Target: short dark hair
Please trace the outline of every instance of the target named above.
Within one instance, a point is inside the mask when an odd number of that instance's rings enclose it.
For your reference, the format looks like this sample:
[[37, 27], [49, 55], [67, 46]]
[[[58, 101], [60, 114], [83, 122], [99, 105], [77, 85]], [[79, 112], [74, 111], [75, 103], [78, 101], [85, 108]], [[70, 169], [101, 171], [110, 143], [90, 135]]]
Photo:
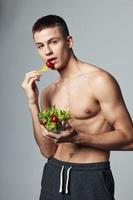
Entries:
[[39, 32], [44, 29], [46, 28], [55, 27], [56, 27], [56, 26], [60, 28], [60, 30], [64, 37], [67, 37], [69, 35], [69, 31], [66, 23], [63, 18], [59, 17], [61, 16], [53, 15], [48, 15], [44, 16], [38, 19], [34, 24], [32, 28], [33, 37], [35, 33], [36, 32], [40, 31]]

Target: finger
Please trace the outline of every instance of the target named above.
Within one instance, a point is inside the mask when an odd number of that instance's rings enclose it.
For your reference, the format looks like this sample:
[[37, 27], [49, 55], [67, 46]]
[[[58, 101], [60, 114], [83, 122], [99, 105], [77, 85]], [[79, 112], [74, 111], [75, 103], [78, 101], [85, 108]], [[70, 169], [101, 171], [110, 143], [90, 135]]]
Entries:
[[30, 76], [31, 75], [36, 75], [34, 74], [38, 75], [42, 75], [42, 73], [36, 70], [33, 70], [25, 74]]
[[48, 134], [48, 132], [46, 128], [42, 125], [40, 124], [41, 129], [47, 134]]
[[50, 138], [58, 140], [60, 138], [59, 134], [51, 132], [48, 131], [47, 134]]
[[37, 92], [38, 90], [38, 88], [35, 81], [32, 86], [33, 89], [35, 89], [33, 90]]
[[45, 130], [41, 128], [42, 135], [47, 138], [50, 139], [47, 133], [48, 132], [43, 131]]
[[31, 77], [27, 80], [27, 83], [29, 83], [32, 78], [35, 78], [38, 82], [40, 80], [40, 76], [39, 75], [35, 75]]
[[65, 130], [69, 128], [70, 126], [70, 124], [66, 121], [62, 121], [61, 123], [64, 129]]
[[22, 84], [22, 88], [23, 88], [25, 92], [29, 90], [30, 88], [30, 90], [34, 90], [34, 92], [38, 93], [36, 92], [40, 92], [39, 91], [35, 82], [36, 80], [36, 78], [30, 78], [32, 79], [28, 82], [30, 83], [27, 83], [23, 82]]
[[41, 129], [42, 134], [43, 136], [48, 138], [45, 132]]
[[33, 77], [35, 78], [31, 78], [29, 82], [29, 86], [32, 86], [35, 81], [37, 81], [37, 77]]
[[53, 139], [54, 143], [58, 143], [58, 140], [57, 139]]
[[73, 121], [72, 117], [71, 119], [68, 120], [68, 122], [70, 125], [70, 127]]
[[39, 79], [42, 74], [40, 73], [35, 73], [35, 71], [32, 71], [27, 73], [26, 72], [25, 81], [26, 82], [28, 83], [29, 82], [31, 78], [38, 77]]
[[58, 139], [54, 136], [57, 134], [53, 134], [46, 129], [43, 125], [40, 125], [41, 127], [42, 132], [43, 136], [47, 137], [49, 139], [56, 139], [56, 140]]
[[42, 136], [48, 139], [52, 139], [48, 136], [47, 135], [43, 130], [42, 130], [41, 129], [42, 135]]
[[72, 126], [68, 123], [70, 122], [65, 122], [65, 129], [70, 129], [71, 127]]
[[37, 80], [36, 76], [31, 76], [33, 77], [26, 77], [23, 82], [22, 85], [23, 88], [27, 87], [27, 85], [30, 81], [31, 79], [36, 78]]

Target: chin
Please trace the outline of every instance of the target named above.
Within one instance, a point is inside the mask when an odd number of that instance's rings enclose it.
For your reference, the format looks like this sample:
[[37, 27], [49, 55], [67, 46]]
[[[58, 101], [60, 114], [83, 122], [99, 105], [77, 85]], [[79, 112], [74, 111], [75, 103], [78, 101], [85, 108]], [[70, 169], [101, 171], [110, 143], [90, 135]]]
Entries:
[[59, 71], [63, 71], [66, 67], [67, 66], [60, 66], [56, 69]]

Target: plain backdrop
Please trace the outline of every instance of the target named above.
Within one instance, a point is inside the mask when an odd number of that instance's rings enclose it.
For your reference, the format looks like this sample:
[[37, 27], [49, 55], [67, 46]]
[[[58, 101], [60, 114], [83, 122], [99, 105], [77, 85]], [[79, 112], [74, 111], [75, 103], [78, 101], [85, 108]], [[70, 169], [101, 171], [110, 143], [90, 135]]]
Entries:
[[[31, 117], [28, 107], [27, 100], [21, 87], [22, 82], [26, 72], [37, 68], [42, 65], [42, 61], [39, 57], [32, 38], [31, 29], [34, 22], [39, 18], [48, 14], [56, 14], [62, 16], [67, 22], [70, 32], [74, 39], [74, 51], [78, 58], [87, 62], [98, 66], [110, 72], [118, 81], [120, 86], [127, 106], [132, 117], [133, 115], [133, 108], [132, 104], [133, 100], [132, 88], [133, 60], [133, 0], [75, 0], [71, 1], [59, 0], [27, 0], [23, 1], [19, 0], [1, 0], [0, 3], [0, 88], [0, 175], [0, 200], [36, 200], [39, 198], [41, 177], [44, 164], [46, 160], [40, 153], [33, 136]], [[132, 151], [128, 152], [113, 151], [110, 157], [112, 169], [114, 175], [116, 188], [115, 195], [117, 200], [133, 200], [133, 195], [132, 189], [133, 185], [133, 156]], [[40, 90], [58, 77], [57, 72], [47, 71], [38, 84]]]

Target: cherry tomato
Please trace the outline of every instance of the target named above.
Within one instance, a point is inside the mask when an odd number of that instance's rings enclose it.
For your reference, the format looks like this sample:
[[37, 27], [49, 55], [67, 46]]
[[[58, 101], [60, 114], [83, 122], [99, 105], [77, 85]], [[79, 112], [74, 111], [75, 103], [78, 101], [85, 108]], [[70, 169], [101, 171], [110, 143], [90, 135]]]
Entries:
[[56, 123], [58, 122], [58, 117], [56, 115], [52, 115], [51, 118], [51, 122]]
[[47, 123], [47, 121], [41, 121], [43, 120], [40, 121], [41, 125], [45, 126]]
[[52, 62], [48, 61], [47, 60], [46, 64], [49, 68], [53, 68], [54, 66], [54, 64]]

